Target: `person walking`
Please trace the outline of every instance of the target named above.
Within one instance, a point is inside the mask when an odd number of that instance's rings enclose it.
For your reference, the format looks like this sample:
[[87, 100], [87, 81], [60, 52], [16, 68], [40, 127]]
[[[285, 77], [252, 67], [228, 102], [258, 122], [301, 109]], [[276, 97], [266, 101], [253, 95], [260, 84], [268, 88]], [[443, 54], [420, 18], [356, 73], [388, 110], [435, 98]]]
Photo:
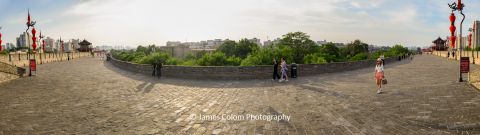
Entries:
[[448, 51], [447, 54], [447, 58], [451, 57], [450, 56], [450, 51]]
[[281, 58], [281, 74], [282, 72], [281, 79], [280, 78], [279, 82], [285, 81], [288, 81], [288, 77], [287, 73], [288, 69], [286, 62], [284, 58]]
[[279, 79], [280, 80], [281, 79], [278, 73], [278, 68], [279, 64], [277, 62], [275, 58], [273, 58], [273, 79], [271, 80], [276, 81], [274, 80]]
[[377, 88], [378, 88], [377, 90], [377, 94], [379, 94], [383, 91], [381, 89], [382, 87], [382, 82], [385, 77], [384, 74], [384, 66], [383, 66], [381, 58], [378, 58], [376, 62], [375, 71], [375, 75], [374, 75], [376, 80]]

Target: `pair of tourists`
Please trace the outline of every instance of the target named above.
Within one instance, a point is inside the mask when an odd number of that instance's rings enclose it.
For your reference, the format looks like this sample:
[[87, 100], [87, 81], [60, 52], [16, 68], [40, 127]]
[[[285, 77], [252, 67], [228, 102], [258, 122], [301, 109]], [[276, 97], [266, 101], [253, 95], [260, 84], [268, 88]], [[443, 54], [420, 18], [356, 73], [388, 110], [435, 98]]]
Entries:
[[162, 62], [158, 61], [157, 61], [153, 63], [152, 64], [153, 69], [152, 76], [156, 77], [154, 76], [157, 76], [159, 79], [161, 76], [161, 70], [163, 66]]
[[288, 77], [287, 73], [288, 69], [286, 62], [284, 58], [281, 58], [281, 64], [280, 62], [281, 72], [281, 76], [278, 75], [278, 69], [279, 65], [276, 60], [277, 59], [273, 58], [273, 67], [274, 65], [273, 73], [273, 77], [272, 81], [273, 80], [279, 79], [279, 82], [286, 81], [288, 81]]
[[382, 84], [387, 84], [387, 81], [384, 74], [384, 60], [382, 58], [378, 58], [376, 62], [375, 71], [375, 78], [377, 86], [377, 94], [381, 94], [382, 92]]

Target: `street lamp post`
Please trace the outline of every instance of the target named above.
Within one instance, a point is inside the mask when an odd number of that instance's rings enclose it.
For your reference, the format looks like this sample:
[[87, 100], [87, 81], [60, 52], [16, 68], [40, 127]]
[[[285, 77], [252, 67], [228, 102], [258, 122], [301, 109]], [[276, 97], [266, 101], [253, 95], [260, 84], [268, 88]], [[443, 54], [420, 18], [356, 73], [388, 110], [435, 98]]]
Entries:
[[40, 64], [43, 64], [42, 58], [42, 54], [43, 53], [45, 53], [45, 48], [44, 50], [45, 46], [44, 41], [42, 39], [45, 37], [41, 34], [41, 30], [39, 36], [39, 41], [42, 41], [42, 53], [38, 53], [40, 54], [39, 55], [40, 59]]
[[[2, 34], [0, 32], [0, 51], [2, 51], [2, 45], [1, 47], [2, 39], [1, 41]], [[3, 27], [0, 27], [0, 31], [1, 29]]]
[[[459, 38], [460, 36], [459, 43], [460, 58], [461, 60], [462, 52], [462, 26], [465, 19], [465, 13], [464, 15], [463, 10], [464, 4], [460, 1], [462, 0], [458, 0], [458, 3], [447, 4], [452, 9], [452, 13], [451, 16], [452, 16], [454, 11], [459, 11], [462, 16], [463, 16], [462, 20], [460, 24], [460, 33]], [[460, 70], [459, 78], [459, 82], [463, 82], [461, 69]], [[454, 20], [456, 19], [453, 19], [452, 25], [450, 28], [450, 29], [452, 33], [452, 27], [453, 25], [453, 29], [455, 27], [454, 24]], [[452, 18], [449, 19], [452, 21]], [[453, 30], [453, 31], [454, 32], [456, 30]]]
[[470, 27], [469, 32], [470, 32], [468, 36], [468, 41], [469, 47], [471, 50], [472, 64], [475, 64], [474, 50], [472, 44], [472, 35], [473, 29], [471, 28]]
[[[35, 21], [31, 21], [30, 15], [29, 13], [29, 9], [28, 12], [28, 16], [26, 26], [27, 24], [27, 28], [25, 32], [27, 39], [26, 38], [28, 48], [27, 55], [29, 66], [29, 76], [33, 75], [31, 73], [32, 69], [31, 71], [30, 53], [30, 45], [28, 37], [29, 34], [28, 31], [30, 28], [31, 27], [35, 27], [33, 26], [37, 23]], [[34, 40], [33, 42], [35, 42]]]

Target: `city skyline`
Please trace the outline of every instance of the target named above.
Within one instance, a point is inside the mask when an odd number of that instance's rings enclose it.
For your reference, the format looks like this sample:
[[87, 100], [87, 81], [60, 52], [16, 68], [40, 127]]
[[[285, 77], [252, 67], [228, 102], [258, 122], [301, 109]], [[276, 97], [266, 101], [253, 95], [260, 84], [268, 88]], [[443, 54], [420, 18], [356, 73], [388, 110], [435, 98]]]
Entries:
[[[383, 46], [390, 46], [396, 44], [402, 44], [406, 46], [426, 46], [439, 36], [445, 38], [448, 34], [449, 23], [448, 18], [450, 11], [447, 5], [450, 1], [445, 0], [405, 1], [383, 0], [330, 0], [318, 1], [310, 0], [299, 2], [291, 0], [282, 0], [278, 1], [268, 0], [225, 1], [217, 0], [195, 1], [188, 0], [172, 1], [163, 1], [143, 0], [137, 1], [115, 0], [74, 0], [60, 1], [52, 0], [30, 1], [20, 1], [6, 0], [0, 2], [0, 26], [4, 27], [0, 31], [3, 35], [4, 43], [15, 43], [16, 37], [26, 30], [27, 9], [31, 10], [32, 20], [37, 21], [36, 28], [46, 35], [56, 39], [61, 37], [67, 39], [75, 38], [87, 39], [96, 45], [126, 45], [130, 46], [156, 44], [163, 45], [168, 41], [198, 41], [210, 39], [228, 39], [237, 40], [241, 38], [259, 38], [263, 41], [272, 40], [289, 32], [301, 31], [309, 34], [312, 40], [318, 41], [323, 40], [345, 43], [358, 39], [371, 44]], [[479, 9], [473, 7], [480, 7], [480, 1], [465, 1], [466, 6], [464, 12], [466, 16], [464, 24], [464, 35], [466, 35], [474, 20], [480, 19]], [[461, 18], [457, 12], [457, 30]]]

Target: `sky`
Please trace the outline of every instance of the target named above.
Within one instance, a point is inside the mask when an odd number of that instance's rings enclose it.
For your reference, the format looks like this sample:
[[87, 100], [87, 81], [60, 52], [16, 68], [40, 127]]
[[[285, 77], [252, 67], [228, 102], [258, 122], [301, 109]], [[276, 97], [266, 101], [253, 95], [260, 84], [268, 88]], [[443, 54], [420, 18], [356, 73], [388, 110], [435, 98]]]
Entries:
[[[451, 10], [446, 3], [452, 3], [457, 0], [0, 0], [0, 23], [3, 43], [9, 42], [16, 43], [15, 38], [26, 30], [27, 11], [29, 10], [33, 21], [37, 21], [36, 29], [44, 35], [57, 39], [87, 39], [95, 45], [121, 45], [132, 46], [153, 44], [158, 45], [165, 45], [167, 41], [173, 41], [192, 42], [213, 39], [224, 39], [259, 38], [263, 41], [268, 39], [272, 40], [290, 32], [302, 31], [310, 35], [313, 41], [325, 40], [335, 42], [346, 43], [359, 39], [369, 44], [389, 46], [400, 44], [407, 46], [426, 46], [431, 45], [433, 40], [439, 37], [445, 38], [449, 33], [449, 17]], [[465, 4], [464, 12], [466, 16], [464, 24], [464, 34], [471, 27], [474, 20], [480, 20], [480, 0], [462, 0]], [[457, 20], [456, 24], [459, 31], [460, 14], [456, 12]]]

